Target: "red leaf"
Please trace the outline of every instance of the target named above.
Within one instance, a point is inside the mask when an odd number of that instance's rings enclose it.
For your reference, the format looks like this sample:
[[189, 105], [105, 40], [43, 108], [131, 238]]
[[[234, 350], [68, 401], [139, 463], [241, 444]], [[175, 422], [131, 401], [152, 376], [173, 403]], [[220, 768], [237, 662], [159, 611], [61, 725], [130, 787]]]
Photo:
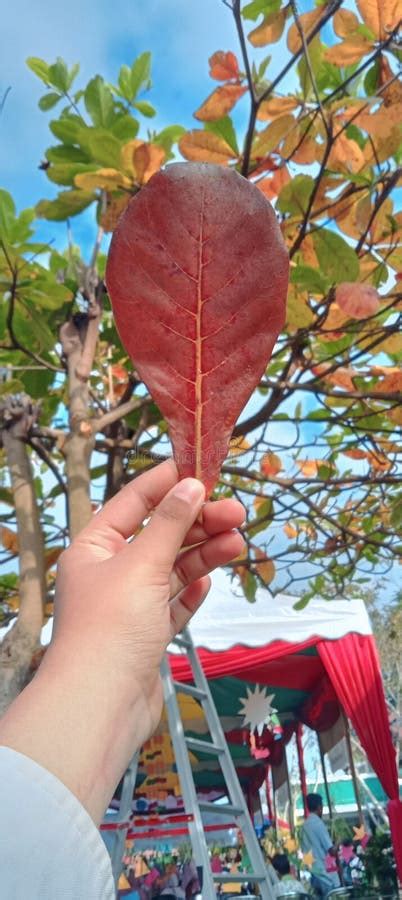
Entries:
[[210, 72], [210, 76], [216, 80], [220, 80], [225, 81], [231, 79], [237, 79], [239, 75], [239, 68], [236, 56], [230, 51], [226, 52], [222, 51], [217, 51], [209, 58]]
[[380, 301], [378, 293], [376, 289], [370, 285], [365, 284], [344, 282], [338, 285], [336, 289], [335, 296], [336, 301], [341, 310], [353, 319], [364, 319], [373, 315], [377, 312], [380, 306]]
[[157, 174], [131, 201], [115, 230], [110, 249], [106, 276], [117, 326], [126, 350], [169, 424], [175, 459], [181, 476], [194, 476], [202, 479], [210, 493], [218, 477], [221, 462], [225, 458], [234, 423], [264, 371], [284, 320], [288, 273], [287, 252], [272, 208], [259, 190], [232, 170], [215, 165], [178, 163]]

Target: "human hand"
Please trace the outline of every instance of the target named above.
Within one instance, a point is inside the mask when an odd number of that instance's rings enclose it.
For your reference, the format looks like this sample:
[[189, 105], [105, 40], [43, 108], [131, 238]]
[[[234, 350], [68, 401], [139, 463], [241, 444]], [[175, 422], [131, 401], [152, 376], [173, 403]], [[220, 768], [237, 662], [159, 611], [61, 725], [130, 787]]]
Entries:
[[[159, 667], [165, 648], [174, 635], [183, 628], [204, 599], [209, 587], [208, 572], [239, 554], [244, 542], [236, 530], [244, 519], [244, 507], [234, 499], [204, 504], [204, 488], [193, 478], [179, 482], [175, 463], [168, 461], [138, 477], [106, 504], [60, 558], [56, 590], [56, 608], [53, 638], [35, 678], [13, 703], [0, 723], [0, 743], [27, 755], [54, 774], [76, 795], [97, 824], [133, 754], [153, 732], [161, 713], [162, 697]], [[138, 532], [143, 520], [150, 516], [148, 524]], [[127, 543], [135, 531], [137, 536]]]
[[[235, 499], [204, 503], [203, 485], [194, 479], [179, 481], [174, 461], [167, 461], [143, 474], [126, 486], [96, 515], [60, 559], [57, 577], [53, 650], [73, 655], [78, 651], [97, 660], [99, 674], [121, 685], [125, 682], [131, 686], [132, 693], [141, 695], [146, 713], [142, 721], [144, 741], [155, 727], [160, 717], [162, 701], [159, 667], [164, 651], [174, 635], [182, 630], [208, 593], [210, 582], [207, 573], [238, 555], [244, 542], [236, 528], [244, 521], [244, 507]], [[131, 543], [126, 542], [150, 515], [149, 522]]]

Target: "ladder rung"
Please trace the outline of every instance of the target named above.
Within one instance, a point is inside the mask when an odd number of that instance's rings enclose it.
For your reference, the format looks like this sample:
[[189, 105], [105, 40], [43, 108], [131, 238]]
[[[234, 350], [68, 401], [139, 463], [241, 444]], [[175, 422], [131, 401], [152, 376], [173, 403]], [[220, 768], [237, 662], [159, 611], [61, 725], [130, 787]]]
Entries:
[[229, 873], [225, 874], [219, 873], [213, 873], [213, 877], [214, 881], [221, 883], [234, 882], [242, 883], [249, 882], [263, 882], [267, 880], [267, 876], [266, 873], [261, 874], [247, 873], [241, 873], [238, 872], [234, 873]]
[[181, 636], [176, 636], [172, 641], [173, 644], [181, 648], [187, 649], [191, 649], [192, 645], [191, 641]]
[[205, 700], [207, 695], [206, 695], [205, 691], [199, 689], [190, 684], [178, 682], [174, 681], [173, 684], [176, 691], [190, 696], [196, 699], [201, 700]]
[[212, 802], [199, 802], [199, 806], [200, 810], [204, 812], [215, 813], [222, 815], [239, 816], [245, 813], [243, 808], [229, 803], [227, 804], [216, 804]]
[[196, 739], [189, 737], [185, 737], [187, 748], [196, 752], [202, 752], [207, 754], [216, 755], [221, 755], [225, 752], [224, 748], [213, 743], [208, 741], [204, 741]]

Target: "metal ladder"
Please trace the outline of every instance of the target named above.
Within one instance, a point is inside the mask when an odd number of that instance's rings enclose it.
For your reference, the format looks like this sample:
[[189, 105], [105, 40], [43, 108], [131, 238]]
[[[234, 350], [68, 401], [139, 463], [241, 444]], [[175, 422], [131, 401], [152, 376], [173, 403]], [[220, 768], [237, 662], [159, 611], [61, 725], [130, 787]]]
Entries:
[[[203, 900], [216, 900], [216, 884], [225, 882], [258, 883], [261, 900], [273, 900], [274, 896], [271, 880], [255, 832], [216, 708], [211, 693], [189, 630], [186, 628], [172, 643], [185, 650], [192, 670], [194, 685], [173, 681], [168, 660], [166, 656], [161, 667], [161, 673], [170, 734], [186, 813], [192, 817], [188, 827], [195, 863], [201, 875]], [[212, 873], [202, 818], [203, 811], [233, 818], [241, 830], [252, 868], [252, 872], [230, 874]], [[188, 751], [204, 752], [218, 759], [226, 785], [229, 802], [225, 804], [198, 801]], [[212, 741], [193, 739], [185, 735], [176, 693], [187, 694], [201, 703]]]

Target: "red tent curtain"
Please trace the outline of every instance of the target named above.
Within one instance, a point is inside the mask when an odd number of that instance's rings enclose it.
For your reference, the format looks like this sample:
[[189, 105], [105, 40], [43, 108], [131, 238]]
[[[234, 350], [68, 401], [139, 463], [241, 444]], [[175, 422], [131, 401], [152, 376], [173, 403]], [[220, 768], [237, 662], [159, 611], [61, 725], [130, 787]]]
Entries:
[[402, 882], [402, 803], [399, 797], [399, 789], [395, 750], [392, 742], [377, 650], [373, 636], [349, 634], [336, 641], [321, 641], [317, 643], [317, 649], [339, 699], [357, 734], [371, 764], [389, 798], [388, 811], [399, 878]]

